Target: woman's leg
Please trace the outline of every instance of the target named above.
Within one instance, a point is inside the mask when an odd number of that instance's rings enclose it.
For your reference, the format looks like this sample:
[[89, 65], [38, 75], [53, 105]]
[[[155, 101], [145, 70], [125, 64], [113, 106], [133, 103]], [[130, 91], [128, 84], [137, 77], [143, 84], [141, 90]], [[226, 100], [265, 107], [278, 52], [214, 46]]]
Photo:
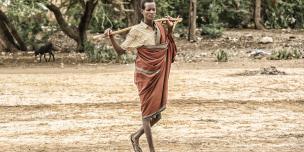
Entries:
[[[138, 131], [131, 135], [132, 140], [138, 145], [139, 145], [139, 138], [145, 133], [144, 128], [144, 119], [143, 121], [143, 127], [141, 127]], [[155, 116], [157, 117], [150, 119], [152, 120], [148, 119], [150, 123], [150, 129], [151, 131], [151, 126], [153, 126], [161, 119], [161, 115], [160, 113]]]
[[143, 119], [143, 124], [144, 132], [146, 136], [150, 151], [150, 152], [154, 152], [155, 151], [153, 141], [151, 128], [151, 124], [150, 123], [151, 119]]
[[[144, 134], [144, 129], [142, 126], [138, 131], [131, 135], [134, 137], [135, 141], [137, 140], [138, 141], [140, 137]], [[154, 126], [161, 118], [161, 114], [160, 113], [156, 115], [156, 118], [152, 118], [152, 120], [150, 122], [151, 126]]]

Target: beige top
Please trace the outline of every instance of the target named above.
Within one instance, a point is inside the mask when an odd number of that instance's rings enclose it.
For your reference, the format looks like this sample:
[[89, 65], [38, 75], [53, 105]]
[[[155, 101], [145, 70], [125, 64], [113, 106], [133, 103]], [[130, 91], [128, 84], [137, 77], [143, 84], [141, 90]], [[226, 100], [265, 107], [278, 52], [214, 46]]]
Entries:
[[160, 32], [158, 28], [154, 23], [155, 27], [154, 29], [148, 26], [146, 23], [142, 22], [138, 24], [134, 26], [133, 26], [127, 35], [126, 39], [121, 45], [122, 48], [128, 51], [135, 50], [135, 49], [144, 45], [145, 46], [149, 46], [153, 45], [160, 44]]

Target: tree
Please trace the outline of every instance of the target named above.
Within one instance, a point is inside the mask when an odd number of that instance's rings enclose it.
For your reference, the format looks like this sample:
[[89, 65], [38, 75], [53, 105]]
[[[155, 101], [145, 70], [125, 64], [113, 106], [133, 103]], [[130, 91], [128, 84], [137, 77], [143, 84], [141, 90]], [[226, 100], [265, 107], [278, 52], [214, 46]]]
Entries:
[[141, 11], [140, 0], [131, 0], [131, 3], [130, 1], [133, 10], [135, 10], [129, 15], [128, 16], [129, 26], [132, 25], [138, 24], [142, 19], [143, 17], [141, 13]]
[[254, 13], [255, 11], [254, 15], [255, 13], [254, 19], [255, 23], [255, 27], [260, 30], [264, 30], [265, 29], [261, 22], [261, 0], [255, 0], [255, 9]]
[[77, 51], [82, 52], [84, 52], [84, 45], [87, 40], [87, 36], [86, 31], [92, 18], [92, 15], [97, 4], [98, 4], [98, 0], [90, 0], [84, 1], [86, 0], [80, 0], [81, 5], [83, 9], [84, 10], [77, 28], [73, 28], [73, 27], [68, 25], [68, 24], [63, 17], [63, 16], [59, 8], [55, 5], [51, 3], [47, 3], [46, 7], [51, 11], [53, 12], [58, 23], [63, 32], [68, 36], [77, 42]]
[[140, 4], [141, 0], [130, 0], [127, 2], [126, 2], [122, 0], [113, 0], [111, 4], [119, 10], [119, 13], [123, 14], [123, 16], [127, 18], [128, 22], [128, 26], [131, 26], [139, 23], [143, 17], [141, 13], [141, 11]]
[[197, 1], [195, 0], [190, 0], [189, 15], [189, 30], [188, 39], [189, 41], [193, 40], [191, 41], [196, 41], [196, 34], [195, 36], [196, 32], [195, 33], [196, 29], [196, 22], [197, 6]]
[[18, 34], [16, 29], [15, 28], [10, 22], [8, 18], [2, 10], [0, 8], [0, 42], [2, 46], [6, 49], [10, 51], [16, 51], [18, 50], [27, 51], [27, 48], [25, 44]]

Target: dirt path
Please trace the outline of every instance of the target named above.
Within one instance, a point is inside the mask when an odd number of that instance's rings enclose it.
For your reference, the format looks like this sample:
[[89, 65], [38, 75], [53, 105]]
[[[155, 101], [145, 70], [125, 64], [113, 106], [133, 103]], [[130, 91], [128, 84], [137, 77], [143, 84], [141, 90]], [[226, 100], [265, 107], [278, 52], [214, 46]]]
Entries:
[[[170, 79], [170, 102], [167, 109], [163, 114], [163, 119], [153, 130], [157, 151], [180, 152], [191, 151], [282, 151], [299, 152], [304, 150], [304, 122], [303, 118], [304, 112], [304, 65], [302, 60], [281, 62], [237, 63], [217, 64], [213, 63], [199, 64], [174, 64]], [[133, 83], [133, 65], [113, 65], [111, 66], [82, 66], [59, 68], [45, 68], [41, 66], [26, 68], [0, 68], [0, 151], [94, 151], [131, 151], [131, 146], [128, 138], [130, 133], [136, 130], [141, 125], [139, 104], [136, 89]], [[236, 75], [247, 70], [255, 70], [267, 65], [276, 65], [288, 75], [265, 75], [243, 76]], [[144, 137], [141, 141], [142, 148], [147, 152], [147, 145]]]

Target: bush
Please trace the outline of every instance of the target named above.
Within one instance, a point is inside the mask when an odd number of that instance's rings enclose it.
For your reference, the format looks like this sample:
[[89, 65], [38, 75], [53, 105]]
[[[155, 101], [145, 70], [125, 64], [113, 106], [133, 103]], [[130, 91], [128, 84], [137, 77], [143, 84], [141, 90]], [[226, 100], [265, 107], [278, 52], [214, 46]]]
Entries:
[[263, 18], [265, 21], [265, 25], [271, 28], [285, 28], [289, 27], [294, 28], [303, 28], [304, 26], [304, 16], [303, 12], [304, 6], [304, 1], [302, 0], [293, 0], [277, 1], [274, 4], [272, 0], [267, 0], [263, 2]]
[[294, 50], [292, 51], [284, 49], [285, 50], [281, 50], [272, 52], [271, 56], [268, 58], [271, 60], [283, 60], [294, 59], [298, 59], [302, 57], [302, 52], [299, 50]]
[[95, 9], [94, 14], [92, 17], [91, 23], [89, 29], [90, 27], [91, 32], [99, 32], [103, 31], [108, 28], [116, 29], [126, 27], [127, 25], [127, 19], [122, 16], [124, 15], [118, 12], [114, 11], [113, 6], [103, 2], [99, 2], [101, 3], [98, 3]]
[[293, 50], [292, 53], [293, 58], [298, 59], [302, 58], [303, 56], [301, 55], [303, 55], [301, 51], [299, 50]]
[[220, 20], [225, 26], [226, 27], [232, 28], [241, 27], [248, 27], [248, 23], [249, 25], [253, 16], [252, 13], [254, 5], [253, 5], [252, 1], [244, 0], [245, 1], [233, 0], [234, 1], [229, 0], [225, 0], [223, 1], [219, 1], [218, 3], [221, 7], [223, 9], [219, 16], [220, 16]]
[[133, 63], [135, 61], [136, 55], [133, 53], [129, 54], [125, 53], [126, 54], [123, 54], [119, 56], [118, 55], [118, 59], [117, 62], [123, 64]]
[[221, 36], [223, 32], [222, 24], [219, 21], [219, 15], [223, 10], [221, 6], [219, 1], [217, 0], [213, 0], [209, 5], [208, 12], [206, 18], [206, 23], [208, 24], [202, 25], [202, 31], [201, 35], [206, 35], [211, 38], [216, 38]]
[[[225, 27], [251, 27], [254, 23], [254, 9], [255, 1], [245, 0], [239, 1], [241, 0], [202, 0], [198, 2], [198, 8], [197, 13], [199, 17], [197, 23], [202, 26], [215, 23]], [[262, 1], [261, 16], [265, 26], [271, 28], [285, 28], [289, 27], [294, 28], [304, 28], [304, 12], [303, 14], [304, 6], [304, 0], [281, 0], [279, 1], [269, 0]]]
[[208, 37], [213, 38], [217, 38], [222, 36], [223, 32], [224, 31], [222, 27], [215, 25], [207, 25], [202, 27], [202, 31], [201, 35], [206, 35]]
[[[16, 28], [17, 32], [19, 33], [22, 40], [27, 44], [31, 44], [36, 43], [37, 40], [35, 38], [38, 33], [43, 32], [43, 28], [41, 27], [49, 25], [49, 21], [47, 19], [46, 14], [46, 10], [39, 5], [41, 3], [38, 3], [34, 1], [11, 1], [9, 5], [7, 7], [7, 12], [6, 12], [8, 17], [12, 23]], [[48, 32], [45, 36], [44, 34], [42, 41], [46, 40], [49, 34]]]
[[95, 45], [89, 42], [86, 42], [85, 45], [85, 52], [87, 53], [89, 60], [89, 62], [97, 62], [106, 63], [111, 61], [117, 58], [117, 54], [112, 50], [107, 48], [106, 45], [102, 44], [98, 47], [95, 47]]
[[114, 50], [110, 48], [105, 44], [101, 44], [97, 46], [89, 42], [86, 42], [85, 45], [85, 51], [88, 57], [89, 61], [89, 62], [108, 63], [112, 62], [116, 63], [120, 63], [125, 64], [134, 62], [135, 58], [135, 55], [133, 54], [123, 54], [119, 56], [117, 54]]
[[292, 57], [292, 55], [289, 51], [285, 50], [278, 50], [280, 51], [276, 51], [272, 52], [271, 57], [270, 55], [270, 60], [281, 60], [285, 59], [283, 60], [291, 59]]
[[224, 50], [221, 50], [217, 51], [215, 55], [216, 55], [216, 61], [219, 62], [227, 62], [228, 60], [228, 55]]

